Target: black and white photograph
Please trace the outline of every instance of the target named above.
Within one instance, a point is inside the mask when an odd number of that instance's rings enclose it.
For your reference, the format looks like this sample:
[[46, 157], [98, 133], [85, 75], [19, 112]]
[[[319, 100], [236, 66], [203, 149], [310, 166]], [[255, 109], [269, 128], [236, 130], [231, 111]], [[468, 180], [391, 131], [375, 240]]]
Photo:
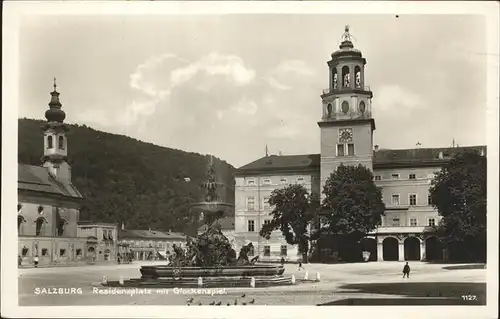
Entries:
[[9, 317], [48, 317], [283, 318], [368, 316], [390, 318], [414, 317], [495, 318], [498, 311], [498, 222], [499, 4], [495, 2], [389, 2], [283, 1], [174, 2], [135, 1], [29, 2], [4, 2], [2, 109], [2, 315]]

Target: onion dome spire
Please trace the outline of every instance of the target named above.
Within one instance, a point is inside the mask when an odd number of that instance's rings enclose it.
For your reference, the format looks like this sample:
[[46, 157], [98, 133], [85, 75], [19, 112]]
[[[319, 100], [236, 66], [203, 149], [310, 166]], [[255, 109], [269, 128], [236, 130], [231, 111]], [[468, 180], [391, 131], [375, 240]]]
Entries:
[[54, 91], [50, 93], [51, 95], [51, 99], [48, 105], [49, 105], [50, 109], [45, 112], [45, 116], [48, 122], [58, 122], [62, 123], [64, 121], [65, 117], [65, 112], [61, 109], [62, 105], [59, 99], [60, 92], [57, 92], [56, 78], [54, 78], [54, 82], [53, 87], [54, 87]]

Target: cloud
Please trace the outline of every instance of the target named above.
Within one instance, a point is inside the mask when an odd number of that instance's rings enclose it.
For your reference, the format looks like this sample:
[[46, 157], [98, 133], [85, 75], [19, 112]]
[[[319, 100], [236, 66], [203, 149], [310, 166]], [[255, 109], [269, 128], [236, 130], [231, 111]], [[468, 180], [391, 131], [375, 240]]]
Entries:
[[[400, 86], [396, 84], [390, 84], [388, 85], [383, 85], [377, 90], [376, 105], [376, 110], [387, 111], [395, 111], [406, 110], [404, 111], [412, 110], [419, 107], [423, 107], [422, 99], [416, 94], [411, 91]], [[399, 114], [403, 114], [402, 112]]]
[[269, 76], [265, 81], [272, 87], [278, 90], [284, 90], [286, 91], [291, 89], [291, 87], [283, 84], [277, 81], [273, 76]]
[[303, 77], [313, 77], [316, 73], [312, 68], [308, 66], [306, 62], [299, 60], [286, 60], [283, 61], [270, 71], [268, 75], [264, 79], [264, 81], [276, 90], [287, 91], [291, 90], [297, 82], [303, 81]]
[[[219, 80], [213, 77], [223, 77], [225, 83], [238, 87], [246, 86], [255, 79], [256, 71], [246, 66], [242, 58], [234, 55], [223, 55], [213, 52], [195, 61], [190, 61], [179, 57], [171, 53], [167, 53], [151, 57], [138, 65], [130, 76], [129, 86], [143, 95], [129, 102], [121, 113], [115, 120], [124, 125], [133, 125], [143, 117], [148, 117], [155, 113], [157, 105], [165, 101], [166, 97], [171, 96], [173, 91], [191, 84], [198, 90], [205, 93], [210, 93], [213, 88], [218, 85]], [[247, 109], [240, 105], [240, 112], [255, 112], [256, 104]], [[217, 113], [219, 117], [222, 115]]]
[[275, 73], [282, 75], [284, 75], [292, 73], [299, 75], [306, 76], [314, 76], [315, 74], [314, 70], [309, 67], [306, 62], [299, 60], [285, 60], [278, 65], [275, 70]]
[[254, 80], [256, 72], [252, 69], [247, 67], [242, 59], [238, 56], [230, 55], [225, 56], [215, 52], [213, 52], [208, 55], [195, 62], [192, 63], [187, 66], [172, 71], [170, 78], [173, 86], [178, 86], [188, 81], [200, 73], [210, 76], [224, 76], [228, 79], [233, 81], [236, 86], [243, 86], [249, 84]]

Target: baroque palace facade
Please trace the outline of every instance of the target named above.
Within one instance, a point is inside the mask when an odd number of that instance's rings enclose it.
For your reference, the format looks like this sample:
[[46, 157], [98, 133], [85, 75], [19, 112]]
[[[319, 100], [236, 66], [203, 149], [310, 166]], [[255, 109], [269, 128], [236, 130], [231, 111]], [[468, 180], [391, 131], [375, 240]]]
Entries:
[[[372, 116], [372, 91], [366, 86], [364, 69], [366, 61], [359, 50], [354, 49], [347, 26], [339, 50], [335, 51], [328, 62], [329, 72], [329, 87], [322, 92], [322, 116], [318, 123], [320, 130], [320, 154], [313, 154], [282, 156], [266, 156], [239, 168], [235, 174], [235, 242], [237, 249], [248, 242], [252, 242], [261, 260], [284, 260], [295, 261], [301, 259], [296, 246], [288, 245], [279, 231], [274, 231], [269, 241], [259, 235], [260, 228], [272, 218], [268, 201], [272, 190], [294, 183], [303, 184], [309, 192], [321, 194], [326, 179], [340, 165], [363, 165], [372, 170], [376, 185], [381, 187], [386, 210], [382, 220], [382, 225], [362, 240], [364, 249], [370, 252], [370, 260], [437, 260], [446, 258], [445, 251], [440, 248], [433, 227], [438, 224], [440, 217], [429, 201], [429, 189], [432, 178], [453, 155], [465, 147], [401, 149], [397, 150], [379, 149], [373, 142], [373, 133], [375, 129], [375, 120]], [[485, 155], [486, 146], [470, 146]]]

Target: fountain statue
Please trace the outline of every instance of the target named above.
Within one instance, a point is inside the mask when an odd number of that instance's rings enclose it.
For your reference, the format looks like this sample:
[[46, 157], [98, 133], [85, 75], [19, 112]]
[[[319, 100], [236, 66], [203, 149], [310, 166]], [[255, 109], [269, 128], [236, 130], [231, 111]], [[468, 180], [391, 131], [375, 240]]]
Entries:
[[[283, 277], [284, 269], [283, 265], [263, 264], [258, 264], [258, 256], [249, 260], [248, 253], [254, 249], [251, 242], [242, 247], [238, 257], [229, 240], [222, 232], [218, 221], [232, 205], [221, 200], [218, 195], [218, 189], [224, 185], [217, 182], [212, 156], [208, 168], [208, 177], [206, 182], [201, 185], [205, 191], [205, 197], [203, 202], [194, 204], [191, 208], [200, 214], [202, 221], [207, 225], [207, 229], [195, 238], [187, 237], [186, 250], [179, 246], [174, 246], [174, 253], [168, 265], [142, 266], [140, 270], [142, 277], [138, 279], [132, 279], [124, 282], [125, 286], [158, 287], [214, 287], [257, 286], [261, 287], [292, 284], [291, 278]], [[109, 281], [106, 285], [123, 285]]]
[[208, 225], [207, 230], [195, 239], [187, 238], [187, 250], [185, 251], [178, 247], [174, 247], [175, 254], [171, 260], [172, 266], [180, 267], [185, 266], [195, 266], [199, 267], [208, 266], [224, 266], [247, 265], [254, 264], [259, 259], [256, 257], [249, 262], [247, 252], [253, 247], [251, 243], [241, 249], [240, 254], [238, 258], [227, 237], [223, 234], [217, 221], [223, 216], [227, 208], [232, 207], [232, 205], [221, 201], [218, 195], [218, 189], [224, 186], [216, 181], [216, 175], [212, 156], [208, 168], [208, 177], [206, 182], [201, 185], [205, 190], [205, 201], [191, 205], [192, 209], [196, 209], [202, 217], [199, 219]]

